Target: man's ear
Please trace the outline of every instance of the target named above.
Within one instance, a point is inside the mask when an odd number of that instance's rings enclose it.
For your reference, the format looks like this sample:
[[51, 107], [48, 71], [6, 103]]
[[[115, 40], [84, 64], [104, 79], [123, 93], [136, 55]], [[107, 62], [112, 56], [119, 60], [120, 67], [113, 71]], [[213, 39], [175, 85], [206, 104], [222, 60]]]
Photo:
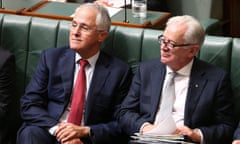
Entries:
[[108, 36], [108, 32], [106, 31], [102, 31], [104, 32], [99, 32], [98, 39], [99, 42], [103, 42], [107, 37]]
[[194, 57], [198, 52], [200, 48], [200, 45], [193, 45], [191, 49], [190, 50], [190, 54], [189, 52], [190, 56], [189, 54], [190, 57]]

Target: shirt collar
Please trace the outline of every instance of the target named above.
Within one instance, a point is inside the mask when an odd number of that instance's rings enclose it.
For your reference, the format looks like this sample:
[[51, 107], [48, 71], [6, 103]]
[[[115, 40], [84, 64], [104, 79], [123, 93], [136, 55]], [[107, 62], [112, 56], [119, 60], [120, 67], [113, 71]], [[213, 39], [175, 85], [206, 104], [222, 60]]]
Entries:
[[[193, 63], [193, 61], [192, 59], [189, 63], [179, 70], [176, 72], [180, 75], [187, 76], [190, 76], [191, 71]], [[173, 70], [169, 67], [167, 65], [167, 70], [166, 68], [168, 74], [169, 73], [173, 72]]]
[[[88, 62], [90, 66], [94, 66], [95, 65], [98, 58], [100, 54], [100, 52], [97, 52], [95, 55], [87, 59]], [[77, 63], [80, 58], [81, 60], [81, 57], [77, 52], [75, 55], [75, 62]]]

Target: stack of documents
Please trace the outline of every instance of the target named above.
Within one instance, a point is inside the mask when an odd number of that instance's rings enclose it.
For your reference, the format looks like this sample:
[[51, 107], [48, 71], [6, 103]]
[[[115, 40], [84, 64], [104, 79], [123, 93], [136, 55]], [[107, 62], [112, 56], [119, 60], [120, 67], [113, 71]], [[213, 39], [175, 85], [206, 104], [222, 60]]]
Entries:
[[161, 135], [145, 134], [135, 133], [135, 135], [130, 137], [133, 139], [133, 143], [135, 141], [137, 143], [146, 144], [144, 143], [149, 144], [195, 144], [191, 142], [186, 142], [185, 140], [185, 136], [183, 135]]

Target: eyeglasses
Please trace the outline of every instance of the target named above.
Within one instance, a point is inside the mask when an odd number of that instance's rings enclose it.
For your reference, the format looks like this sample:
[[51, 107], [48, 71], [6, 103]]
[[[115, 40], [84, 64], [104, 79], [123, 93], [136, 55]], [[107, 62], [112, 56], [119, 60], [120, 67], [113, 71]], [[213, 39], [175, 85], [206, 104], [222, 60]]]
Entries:
[[77, 29], [78, 28], [81, 32], [88, 33], [92, 32], [93, 31], [102, 32], [105, 30], [98, 30], [91, 27], [87, 25], [83, 24], [78, 24], [77, 22], [73, 21], [72, 23], [72, 27], [73, 29]]
[[163, 45], [170, 49], [174, 49], [176, 47], [184, 47], [194, 45], [196, 44], [174, 44], [177, 43], [173, 41], [165, 38], [164, 35], [160, 35], [159, 34], [158, 39], [159, 44]]

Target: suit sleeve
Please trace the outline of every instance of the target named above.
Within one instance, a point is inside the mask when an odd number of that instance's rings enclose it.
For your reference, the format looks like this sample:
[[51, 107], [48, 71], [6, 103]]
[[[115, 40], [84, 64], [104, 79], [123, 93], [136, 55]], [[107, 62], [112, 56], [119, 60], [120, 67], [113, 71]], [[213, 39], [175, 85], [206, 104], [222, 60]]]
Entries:
[[[110, 116], [112, 117], [111, 120], [106, 123], [101, 123], [90, 125], [92, 134], [91, 137], [91, 141], [92, 139], [93, 143], [112, 143], [119, 144], [126, 143], [128, 140], [128, 136], [124, 133], [120, 127], [118, 122], [115, 117], [116, 116]], [[114, 83], [106, 83], [104, 90], [107, 86], [110, 90], [111, 88], [108, 87], [112, 87], [113, 85], [117, 85], [117, 90], [115, 89], [113, 93], [114, 101], [111, 102], [114, 107], [115, 110], [113, 111], [117, 112], [118, 111], [123, 100], [127, 94], [128, 92], [132, 77], [132, 73], [129, 67], [127, 69], [126, 67], [124, 71], [122, 74], [112, 75], [115, 76], [110, 78], [112, 79], [116, 79], [117, 76], [120, 81], [119, 83], [112, 84]], [[110, 84], [111, 86], [108, 85]]]
[[124, 100], [122, 104], [121, 108], [118, 114], [118, 119], [120, 123], [121, 126], [128, 135], [132, 135], [136, 132], [139, 132], [140, 128], [145, 121], [146, 123], [147, 119], [143, 117], [145, 116], [141, 116], [140, 111], [140, 99], [141, 83], [141, 79], [140, 66], [138, 66], [131, 85], [129, 92], [127, 96]]
[[48, 92], [49, 74], [49, 69], [47, 65], [46, 55], [46, 51], [43, 51], [40, 57], [40, 59], [32, 78], [30, 82], [26, 88], [25, 93], [21, 98], [21, 114], [23, 121], [29, 125], [34, 125], [48, 128], [57, 124], [57, 120], [50, 116], [48, 112], [48, 102], [49, 95], [48, 97], [49, 90]]
[[[198, 119], [202, 119], [202, 126], [200, 125], [196, 127], [200, 128], [203, 134], [204, 140], [207, 143], [228, 143], [232, 141], [234, 129], [235, 127], [235, 121], [233, 117], [233, 99], [232, 95], [230, 79], [228, 75], [226, 73], [222, 73], [222, 75], [218, 75], [218, 81], [216, 83], [211, 85], [216, 85], [216, 87], [206, 86], [206, 90], [208, 87], [208, 94], [205, 98], [213, 96], [212, 103], [210, 106], [211, 108], [208, 109], [209, 112], [212, 112], [212, 116], [209, 116], [209, 118], [202, 116], [203, 117]], [[199, 115], [201, 115], [201, 111], [197, 112], [199, 111], [195, 112]], [[207, 118], [208, 120], [204, 125], [204, 122]], [[209, 106], [204, 106], [206, 107], [202, 107], [202, 110], [203, 109]], [[192, 122], [196, 125], [197, 125], [196, 122]], [[219, 73], [221, 73], [220, 70]], [[211, 84], [211, 82], [208, 83]], [[207, 101], [206, 98], [205, 101]]]
[[1, 59], [0, 66], [0, 123], [3, 123], [3, 121], [6, 117], [7, 111], [8, 113], [9, 106], [14, 97], [15, 75], [15, 59], [14, 55], [7, 53], [4, 54], [1, 52], [3, 55], [0, 54]]

